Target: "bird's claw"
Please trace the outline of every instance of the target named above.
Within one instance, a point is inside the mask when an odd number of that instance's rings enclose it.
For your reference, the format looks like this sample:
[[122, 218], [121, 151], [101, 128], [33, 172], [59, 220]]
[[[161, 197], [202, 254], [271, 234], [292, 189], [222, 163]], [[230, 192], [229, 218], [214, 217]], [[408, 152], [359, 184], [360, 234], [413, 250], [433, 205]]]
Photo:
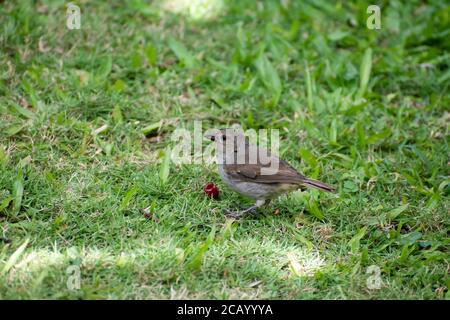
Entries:
[[242, 216], [243, 215], [238, 212], [236, 212], [225, 209], [225, 216], [229, 218], [232, 218], [237, 220], [241, 218]]
[[236, 212], [225, 209], [225, 215], [228, 217], [236, 219], [240, 219], [242, 217], [250, 214], [251, 213], [255, 212], [258, 207], [257, 206], [253, 206], [244, 210], [239, 212], [239, 211]]

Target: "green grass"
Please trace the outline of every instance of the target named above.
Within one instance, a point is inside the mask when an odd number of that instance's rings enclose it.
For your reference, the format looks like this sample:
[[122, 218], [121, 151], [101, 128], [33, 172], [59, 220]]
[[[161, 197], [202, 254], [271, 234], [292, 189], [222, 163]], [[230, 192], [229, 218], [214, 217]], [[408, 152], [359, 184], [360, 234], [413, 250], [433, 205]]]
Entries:
[[[0, 299], [29, 298], [124, 298], [361, 299], [449, 299], [449, 157], [450, 9], [441, 1], [380, 1], [382, 30], [366, 29], [368, 1], [279, 1], [225, 1], [218, 15], [199, 20], [197, 11], [170, 12], [180, 1], [155, 2], [137, 0], [125, 2], [80, 1], [82, 30], [66, 29], [65, 1], [4, 2], [0, 9], [0, 293]], [[170, 137], [175, 128], [193, 129], [194, 120], [202, 120], [204, 129], [240, 124], [245, 128], [271, 128], [281, 130], [281, 155], [302, 172], [338, 187], [336, 196], [309, 191], [281, 197], [258, 215], [239, 221], [226, 220], [221, 210], [250, 204], [222, 184], [213, 165], [163, 165], [167, 148], [173, 147]], [[81, 290], [68, 289], [69, 266], [80, 266]], [[208, 199], [201, 190], [209, 180], [218, 184], [222, 192], [219, 200]], [[371, 264], [380, 267], [381, 288], [368, 289], [371, 274], [365, 273]]]

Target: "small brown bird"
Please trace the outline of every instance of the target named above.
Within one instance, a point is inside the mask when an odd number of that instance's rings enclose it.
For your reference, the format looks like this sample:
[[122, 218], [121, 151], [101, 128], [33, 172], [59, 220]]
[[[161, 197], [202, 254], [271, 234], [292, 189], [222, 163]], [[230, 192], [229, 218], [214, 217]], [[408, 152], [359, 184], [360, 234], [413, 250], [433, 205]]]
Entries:
[[328, 192], [334, 192], [335, 188], [322, 182], [310, 179], [302, 175], [286, 161], [280, 159], [267, 150], [250, 143], [248, 137], [244, 137], [243, 132], [237, 129], [221, 129], [205, 135], [205, 137], [216, 143], [218, 166], [218, 170], [223, 182], [235, 191], [249, 198], [256, 200], [256, 204], [240, 212], [226, 211], [227, 216], [238, 218], [253, 212], [258, 208], [269, 202], [273, 199], [284, 193], [307, 187], [311, 187]]

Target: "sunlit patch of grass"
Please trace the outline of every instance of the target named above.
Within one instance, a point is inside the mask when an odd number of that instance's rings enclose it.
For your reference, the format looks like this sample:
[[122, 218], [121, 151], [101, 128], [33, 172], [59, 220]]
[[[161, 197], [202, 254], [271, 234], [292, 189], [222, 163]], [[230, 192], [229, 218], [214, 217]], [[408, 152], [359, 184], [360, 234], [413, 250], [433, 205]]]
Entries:
[[291, 252], [286, 256], [289, 260], [289, 265], [292, 276], [296, 276], [301, 277], [314, 275], [315, 271], [320, 271], [321, 266], [325, 263], [318, 253], [305, 253]]
[[181, 14], [195, 21], [207, 21], [212, 20], [223, 14], [226, 7], [223, 0], [165, 0], [160, 4], [163, 9], [174, 13]]

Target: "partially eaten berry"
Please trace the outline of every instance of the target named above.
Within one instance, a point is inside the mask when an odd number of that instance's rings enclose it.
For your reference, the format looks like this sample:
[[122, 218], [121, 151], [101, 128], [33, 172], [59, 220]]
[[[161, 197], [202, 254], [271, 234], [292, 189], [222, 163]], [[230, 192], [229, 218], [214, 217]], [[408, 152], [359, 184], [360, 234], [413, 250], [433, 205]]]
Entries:
[[219, 197], [219, 190], [217, 186], [213, 183], [207, 183], [204, 187], [204, 192], [210, 197], [216, 199]]

